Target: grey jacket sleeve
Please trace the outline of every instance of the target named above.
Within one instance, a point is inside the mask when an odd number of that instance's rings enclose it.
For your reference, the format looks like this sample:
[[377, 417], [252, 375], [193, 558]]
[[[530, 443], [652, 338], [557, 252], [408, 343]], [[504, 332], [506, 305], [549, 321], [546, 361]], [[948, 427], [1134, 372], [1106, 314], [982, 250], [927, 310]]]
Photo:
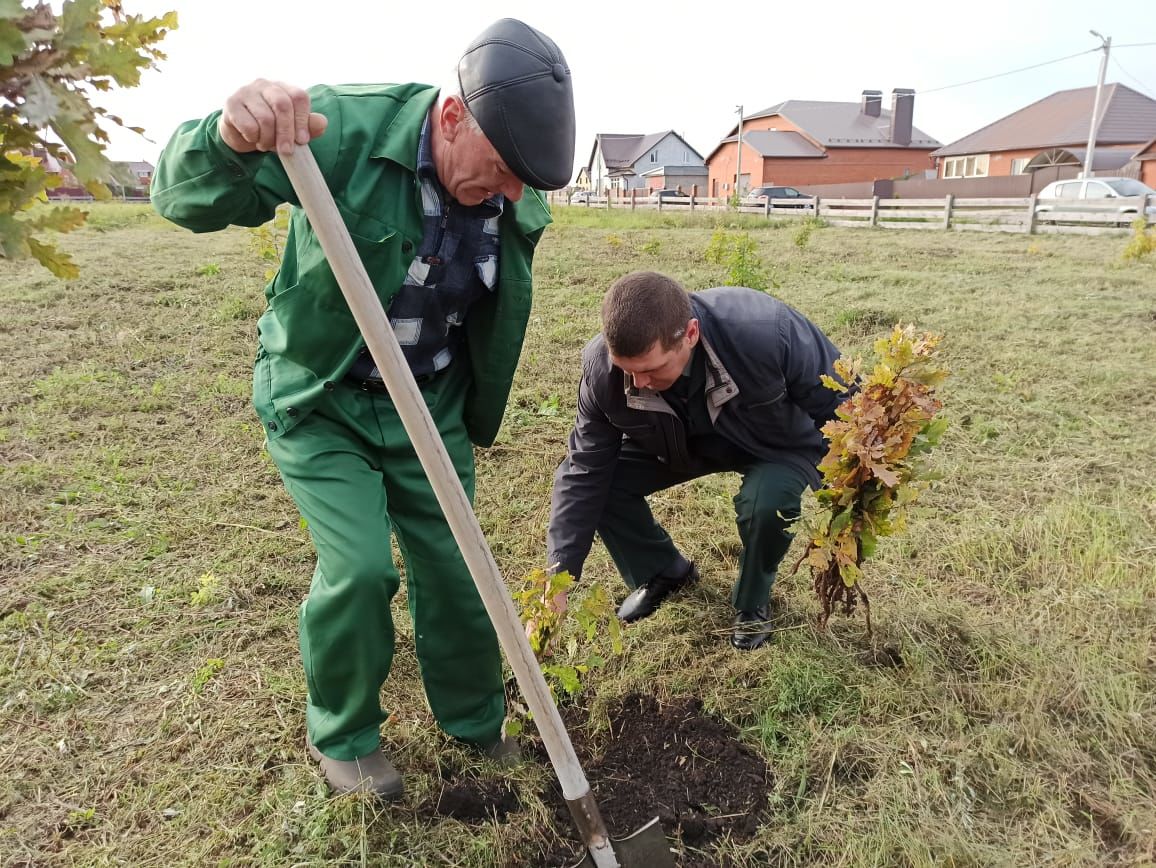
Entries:
[[821, 330], [800, 313], [789, 307], [780, 321], [783, 356], [781, 363], [789, 399], [813, 419], [817, 429], [835, 417], [835, 409], [848, 396], [825, 387], [819, 378], [823, 374], [834, 376], [834, 363], [840, 356], [840, 352]]
[[549, 565], [559, 564], [559, 570], [568, 570], [575, 579], [579, 578], [604, 509], [621, 446], [622, 433], [611, 424], [598, 404], [588, 379], [588, 369], [585, 365], [579, 388], [577, 418], [569, 439], [568, 455], [560, 464], [555, 475], [547, 540]]

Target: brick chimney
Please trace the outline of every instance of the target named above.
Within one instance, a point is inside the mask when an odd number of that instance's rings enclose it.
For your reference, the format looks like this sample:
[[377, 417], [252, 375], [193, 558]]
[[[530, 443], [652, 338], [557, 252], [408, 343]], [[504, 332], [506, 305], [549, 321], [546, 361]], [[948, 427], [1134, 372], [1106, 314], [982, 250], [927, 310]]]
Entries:
[[880, 117], [881, 112], [882, 92], [877, 90], [862, 90], [861, 113], [868, 116], [877, 118]]
[[905, 88], [897, 88], [892, 91], [892, 103], [890, 123], [890, 141], [895, 144], [905, 146], [911, 144], [914, 90]]

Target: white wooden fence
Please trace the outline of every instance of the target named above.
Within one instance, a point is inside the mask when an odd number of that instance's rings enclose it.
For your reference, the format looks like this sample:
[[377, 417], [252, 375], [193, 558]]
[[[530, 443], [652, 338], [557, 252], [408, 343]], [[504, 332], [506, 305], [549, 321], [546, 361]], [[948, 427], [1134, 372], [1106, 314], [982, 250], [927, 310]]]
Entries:
[[[1039, 211], [1036, 197], [1014, 198], [959, 198], [949, 195], [941, 199], [882, 199], [877, 196], [869, 199], [765, 199], [761, 204], [740, 206], [729, 210], [778, 218], [820, 218], [830, 225], [910, 230], [942, 230], [1023, 233], [1125, 234], [1140, 214], [1148, 213], [1147, 226], [1156, 224], [1147, 208], [1156, 205], [1156, 195], [1112, 199], [1102, 210], [1093, 210], [1094, 202], [1081, 203], [1080, 210]], [[649, 197], [591, 197], [572, 206], [562, 194], [550, 194], [551, 206], [604, 209], [653, 210], [684, 213], [727, 210], [728, 199], [692, 196], [674, 199], [656, 200]]]

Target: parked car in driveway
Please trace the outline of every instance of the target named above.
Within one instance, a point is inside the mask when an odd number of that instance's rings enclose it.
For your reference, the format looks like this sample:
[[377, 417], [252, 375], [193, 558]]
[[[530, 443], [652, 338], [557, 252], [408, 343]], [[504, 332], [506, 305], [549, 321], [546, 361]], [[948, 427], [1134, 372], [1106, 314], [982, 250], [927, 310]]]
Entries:
[[586, 204], [591, 199], [592, 195], [591, 191], [580, 190], [573, 193], [569, 200], [570, 204]]
[[651, 201], [689, 201], [689, 195], [677, 189], [659, 189], [651, 192], [649, 197]]
[[813, 199], [810, 195], [795, 188], [787, 186], [760, 186], [752, 189], [743, 199], [743, 205], [762, 205], [766, 199], [779, 200], [798, 200], [796, 201], [775, 201], [772, 207], [801, 208], [813, 207]]
[[[1049, 212], [1077, 212], [1111, 214], [1119, 214], [1122, 222], [1129, 222], [1139, 216], [1142, 198], [1156, 193], [1152, 188], [1135, 179], [1120, 177], [1092, 177], [1094, 178], [1060, 180], [1050, 183], [1037, 196], [1036, 212], [1039, 219], [1046, 221]], [[1156, 201], [1149, 199], [1146, 211], [1149, 220], [1156, 220]], [[1113, 200], [1131, 200], [1122, 202]]]

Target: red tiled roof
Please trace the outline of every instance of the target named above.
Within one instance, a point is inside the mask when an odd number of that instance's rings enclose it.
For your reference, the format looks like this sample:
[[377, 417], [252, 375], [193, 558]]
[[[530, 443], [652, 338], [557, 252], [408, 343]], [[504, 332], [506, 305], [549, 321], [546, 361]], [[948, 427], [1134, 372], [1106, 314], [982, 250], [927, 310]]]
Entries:
[[637, 134], [613, 134], [601, 133], [596, 135], [588, 165], [592, 165], [595, 153], [601, 145], [603, 159], [608, 169], [625, 169], [631, 167], [645, 154], [670, 134], [677, 136], [693, 153], [698, 154], [684, 139], [672, 130], [645, 135]]
[[[935, 151], [933, 156], [950, 156], [1018, 149], [1042, 148], [1086, 145], [1094, 100], [1095, 86], [1056, 92]], [[1151, 139], [1156, 133], [1156, 101], [1118, 82], [1104, 85], [1096, 136], [1098, 144], [1133, 144]]]
[[[825, 151], [815, 145], [804, 136], [794, 131], [778, 131], [757, 130], [743, 132], [743, 142], [754, 149], [764, 158], [782, 157], [825, 157]], [[720, 144], [737, 141], [737, 135], [724, 139]]]
[[[921, 149], [938, 147], [941, 143], [913, 125], [910, 145], [904, 146], [891, 141], [890, 136], [891, 110], [882, 108], [879, 118], [863, 114], [859, 102], [834, 102], [799, 100], [788, 100], [743, 118], [744, 122], [774, 115], [785, 117], [822, 147], [906, 147]], [[737, 123], [728, 135], [733, 138], [737, 133]]]

